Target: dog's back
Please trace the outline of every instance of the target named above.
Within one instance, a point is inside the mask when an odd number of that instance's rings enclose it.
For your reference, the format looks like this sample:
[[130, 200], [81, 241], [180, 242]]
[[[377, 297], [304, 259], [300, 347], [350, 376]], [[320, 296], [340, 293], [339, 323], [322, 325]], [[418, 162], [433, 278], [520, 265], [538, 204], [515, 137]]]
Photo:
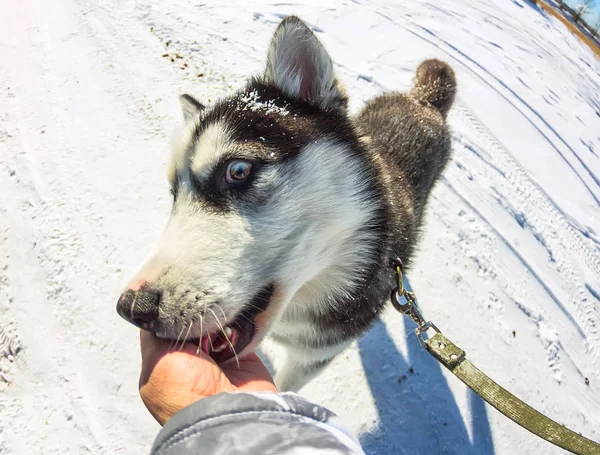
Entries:
[[453, 103], [456, 91], [456, 82], [453, 70], [449, 65], [438, 60], [425, 60], [418, 68], [413, 89], [408, 93], [393, 92], [378, 97], [368, 102], [356, 119], [356, 125], [361, 135], [365, 136], [372, 151], [380, 156], [382, 162], [392, 181], [392, 188], [402, 198], [401, 205], [411, 205], [414, 212], [414, 225], [418, 228], [429, 193], [449, 160], [451, 146], [449, 133], [446, 124], [446, 116]]

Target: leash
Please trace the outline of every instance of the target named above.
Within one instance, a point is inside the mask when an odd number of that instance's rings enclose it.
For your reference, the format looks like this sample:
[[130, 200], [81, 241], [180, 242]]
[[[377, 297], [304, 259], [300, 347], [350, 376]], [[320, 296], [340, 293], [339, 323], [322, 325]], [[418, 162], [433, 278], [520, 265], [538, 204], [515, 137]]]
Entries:
[[[397, 259], [392, 262], [396, 272], [398, 284], [391, 294], [391, 302], [395, 309], [409, 318], [417, 324], [415, 331], [419, 342], [432, 356], [484, 400], [514, 422], [541, 438], [572, 453], [583, 455], [600, 455], [600, 444], [584, 437], [561, 425], [537, 411], [496, 383], [467, 359], [464, 351], [443, 335], [439, 329], [430, 321], [425, 320], [417, 305], [415, 294], [406, 290], [403, 284], [403, 276], [404, 268], [401, 260]], [[431, 328], [436, 333], [430, 338], [423, 337]]]

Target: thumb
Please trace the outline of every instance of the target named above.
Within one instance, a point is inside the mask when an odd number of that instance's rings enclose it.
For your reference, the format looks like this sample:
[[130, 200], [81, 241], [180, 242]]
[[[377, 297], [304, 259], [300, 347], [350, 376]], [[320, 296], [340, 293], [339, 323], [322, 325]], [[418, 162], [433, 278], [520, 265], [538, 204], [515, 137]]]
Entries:
[[191, 392], [201, 393], [205, 385], [209, 389], [220, 388], [224, 391], [232, 387], [227, 380], [221, 369], [210, 356], [201, 351], [192, 343], [186, 343], [178, 348], [174, 347], [172, 340], [165, 340], [158, 338], [155, 334], [141, 330], [140, 335], [140, 345], [142, 357], [142, 367], [140, 377], [140, 388], [151, 379], [166, 389], [180, 389], [184, 388]]
[[172, 342], [159, 339], [153, 334], [142, 331], [140, 335], [140, 340], [142, 356], [142, 366], [139, 384], [140, 395], [147, 408], [160, 424], [164, 424], [175, 413], [181, 409], [205, 397], [224, 391], [232, 391], [234, 388], [222, 371], [211, 358], [202, 352], [197, 353], [197, 347], [192, 343], [186, 343], [181, 348], [170, 349]]

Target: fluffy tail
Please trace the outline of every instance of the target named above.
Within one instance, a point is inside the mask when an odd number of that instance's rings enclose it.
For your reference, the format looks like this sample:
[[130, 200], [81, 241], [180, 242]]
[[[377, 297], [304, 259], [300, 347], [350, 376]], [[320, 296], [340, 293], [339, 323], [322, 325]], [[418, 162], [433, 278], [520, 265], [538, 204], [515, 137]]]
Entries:
[[433, 59], [422, 61], [417, 70], [415, 81], [415, 85], [411, 91], [412, 96], [422, 103], [431, 105], [438, 110], [445, 118], [452, 105], [456, 92], [456, 81], [454, 72], [448, 64], [439, 60]]

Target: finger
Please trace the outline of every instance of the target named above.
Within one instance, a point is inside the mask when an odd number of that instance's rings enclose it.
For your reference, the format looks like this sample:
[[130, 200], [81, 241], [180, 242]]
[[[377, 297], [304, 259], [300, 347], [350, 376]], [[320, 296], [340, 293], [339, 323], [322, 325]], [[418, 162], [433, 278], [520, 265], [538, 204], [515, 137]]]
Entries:
[[154, 333], [143, 330], [140, 330], [140, 348], [142, 356], [142, 361], [149, 359], [157, 354], [167, 352], [171, 343], [167, 340], [159, 339]]
[[164, 355], [168, 353], [170, 344], [168, 341], [159, 339], [155, 334], [144, 330], [140, 330], [140, 346], [142, 361], [142, 365], [140, 377], [140, 384], [145, 383], [156, 365]]
[[139, 389], [142, 400], [154, 417], [162, 424], [168, 420], [175, 412], [205, 397], [222, 392], [235, 390], [218, 365], [208, 356], [204, 353], [196, 354], [197, 346], [190, 344], [180, 349], [159, 349], [149, 356], [143, 366], [144, 370], [140, 377]]
[[199, 378], [203, 376], [216, 378], [224, 376], [220, 368], [210, 356], [198, 350], [198, 346], [190, 342], [175, 348], [170, 340], [163, 340], [148, 332], [140, 331], [140, 341], [142, 357], [142, 365], [139, 384], [140, 388], [144, 385], [153, 377], [155, 384], [157, 380], [164, 381], [173, 386], [180, 382], [190, 381], [194, 378]]

